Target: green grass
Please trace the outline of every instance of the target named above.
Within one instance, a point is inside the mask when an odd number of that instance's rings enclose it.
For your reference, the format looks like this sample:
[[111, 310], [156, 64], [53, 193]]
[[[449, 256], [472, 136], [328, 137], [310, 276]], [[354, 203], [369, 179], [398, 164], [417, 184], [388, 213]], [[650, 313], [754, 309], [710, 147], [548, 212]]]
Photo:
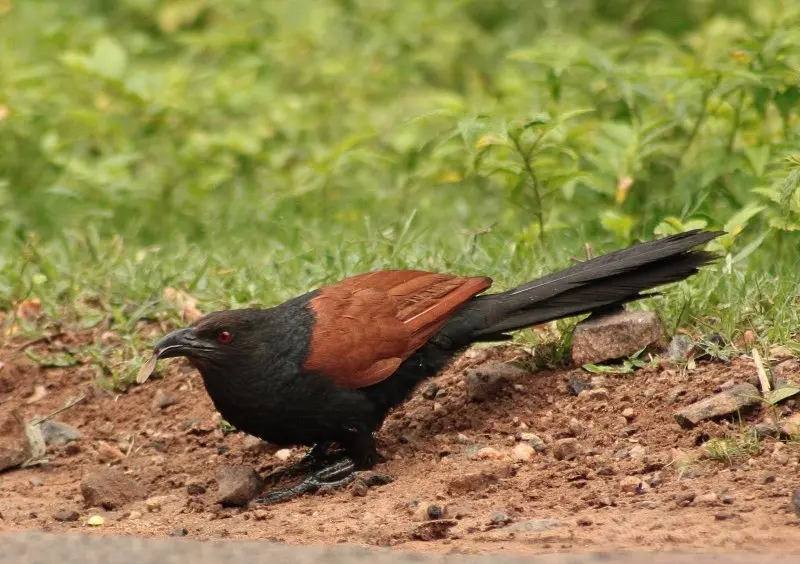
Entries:
[[379, 268], [414, 268], [492, 275], [499, 290], [569, 264], [590, 241], [596, 254], [690, 227], [724, 228], [732, 232], [713, 247], [725, 257], [719, 264], [640, 307], [658, 308], [670, 328], [689, 327], [734, 338], [750, 328], [766, 343], [787, 343], [800, 332], [800, 235], [800, 26], [797, 3], [779, 0], [724, 2], [571, 1], [546, 3], [466, 1], [304, 0], [288, 3], [192, 0], [0, 0], [0, 310], [11, 312], [26, 298], [41, 299], [46, 321], [22, 330], [33, 335], [57, 323], [89, 327], [102, 322], [126, 338], [127, 349], [97, 347], [98, 362], [111, 362], [105, 376], [124, 379], [123, 364], [147, 341], [134, 330], [142, 318], [178, 317], [161, 297], [166, 286], [196, 295], [202, 310], [273, 304], [349, 274]]

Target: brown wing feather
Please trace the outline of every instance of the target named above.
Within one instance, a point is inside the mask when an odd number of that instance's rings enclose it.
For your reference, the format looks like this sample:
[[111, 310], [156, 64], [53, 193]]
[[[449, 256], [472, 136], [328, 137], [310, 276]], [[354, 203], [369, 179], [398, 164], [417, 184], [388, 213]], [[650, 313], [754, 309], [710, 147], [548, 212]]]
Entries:
[[357, 389], [378, 383], [393, 374], [402, 362], [408, 358], [442, 327], [453, 313], [472, 297], [491, 286], [492, 280], [486, 277], [468, 277], [409, 270], [386, 270], [354, 276], [320, 290], [309, 304], [316, 317], [311, 339], [310, 352], [304, 364], [306, 370], [317, 372], [333, 380], [337, 385], [350, 389]]

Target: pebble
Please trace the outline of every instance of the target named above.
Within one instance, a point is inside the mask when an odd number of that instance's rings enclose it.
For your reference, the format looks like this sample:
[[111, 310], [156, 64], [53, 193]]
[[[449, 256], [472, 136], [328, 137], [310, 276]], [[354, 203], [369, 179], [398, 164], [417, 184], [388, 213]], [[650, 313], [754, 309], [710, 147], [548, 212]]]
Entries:
[[695, 502], [701, 504], [711, 506], [715, 505], [719, 502], [719, 498], [717, 494], [713, 492], [710, 492], [696, 497]]
[[126, 458], [125, 454], [117, 447], [111, 445], [104, 441], [98, 441], [97, 448], [97, 459], [102, 463], [109, 463], [120, 462]]
[[634, 419], [635, 415], [635, 413], [633, 409], [629, 407], [625, 408], [622, 412], [622, 416], [629, 422]]
[[572, 460], [578, 457], [582, 451], [582, 447], [576, 438], [566, 438], [556, 441], [553, 447], [553, 456], [558, 460]]
[[792, 507], [794, 511], [798, 518], [800, 518], [800, 488], [793, 490], [791, 498]]
[[64, 445], [73, 441], [79, 440], [82, 436], [81, 432], [77, 429], [67, 424], [52, 420], [45, 420], [40, 426], [44, 440], [46, 445]]
[[597, 389], [592, 389], [586, 392], [586, 397], [591, 400], [596, 401], [608, 401], [610, 397], [609, 391], [605, 388], [595, 388]]
[[54, 520], [61, 522], [76, 522], [79, 518], [79, 513], [74, 510], [60, 510], [54, 514]]
[[774, 449], [771, 458], [780, 464], [787, 464], [789, 461], [789, 454], [786, 450], [786, 446], [785, 443], [779, 443], [774, 444]]
[[781, 433], [787, 437], [792, 438], [800, 438], [800, 412], [793, 414], [786, 419], [781, 426]]
[[175, 404], [178, 402], [178, 396], [171, 392], [168, 392], [162, 389], [158, 389], [155, 393], [151, 404], [151, 408], [154, 412], [160, 410]]
[[199, 483], [189, 483], [186, 487], [188, 495], [194, 496], [201, 495], [206, 493], [206, 487]]
[[643, 483], [638, 477], [632, 476], [628, 476], [620, 479], [619, 485], [621, 490], [627, 493], [644, 493], [640, 491]]
[[292, 454], [292, 450], [290, 449], [281, 449], [276, 452], [275, 452], [274, 456], [279, 460], [284, 462], [288, 460], [291, 456]]
[[585, 526], [590, 526], [594, 523], [593, 522], [590, 518], [586, 517], [581, 517], [577, 519], [577, 525], [587, 527]]
[[0, 412], [0, 472], [10, 468], [16, 467], [26, 461], [30, 455], [30, 446], [25, 432], [24, 423], [21, 413], [12, 409], [2, 409]]
[[767, 484], [774, 483], [776, 480], [776, 476], [773, 474], [765, 474], [761, 480], [761, 484]]
[[263, 487], [263, 481], [253, 468], [241, 465], [224, 465], [218, 469], [216, 477], [218, 488], [217, 502], [225, 506], [243, 506], [256, 497], [261, 491]]
[[570, 434], [574, 437], [583, 437], [586, 432], [586, 427], [575, 418], [571, 418], [568, 424], [568, 429]]
[[515, 460], [520, 461], [526, 462], [531, 460], [536, 452], [533, 447], [526, 443], [519, 443], [514, 447], [513, 452], [513, 456]]
[[497, 395], [498, 392], [509, 383], [513, 383], [517, 379], [525, 375], [526, 371], [510, 364], [496, 363], [486, 363], [467, 371], [465, 377], [468, 401], [479, 402], [485, 401]]
[[767, 422], [762, 422], [752, 426], [750, 431], [755, 438], [759, 440], [762, 440], [769, 437], [775, 437], [779, 436], [780, 432], [777, 426], [771, 423]]
[[476, 454], [476, 458], [483, 460], [496, 460], [502, 457], [502, 453], [496, 449], [492, 447], [484, 447], [479, 450]]
[[546, 451], [546, 446], [544, 442], [537, 434], [524, 432], [520, 434], [520, 439], [526, 442], [532, 446], [537, 452], [541, 453]]
[[583, 378], [573, 373], [569, 378], [567, 385], [567, 390], [568, 394], [573, 396], [577, 396], [583, 391], [591, 388], [592, 386], [590, 382]]
[[645, 447], [639, 444], [636, 444], [628, 450], [628, 455], [630, 459], [637, 461], [641, 461], [645, 459], [647, 455], [647, 451]]
[[422, 394], [425, 399], [432, 400], [436, 397], [438, 391], [438, 387], [435, 383], [431, 382], [425, 389]]
[[491, 515], [490, 524], [494, 526], [501, 527], [506, 525], [512, 522], [512, 518], [506, 513], [502, 511], [496, 511]]
[[169, 534], [170, 537], [183, 537], [188, 535], [188, 531], [186, 528], [182, 527], [178, 527], [170, 531]]
[[105, 469], [88, 475], [81, 481], [80, 490], [87, 507], [102, 507], [108, 510], [117, 509], [132, 501], [145, 498], [145, 491], [133, 478], [116, 469]]
[[691, 357], [693, 351], [695, 346], [693, 341], [688, 336], [681, 334], [676, 334], [671, 340], [668, 347], [667, 355], [672, 361], [686, 360]]
[[687, 506], [691, 504], [695, 501], [696, 496], [695, 492], [691, 491], [687, 491], [679, 494], [676, 499], [676, 502], [679, 507], [683, 507]]
[[468, 444], [471, 442], [469, 438], [465, 434], [461, 433], [459, 433], [456, 438], [456, 441], [460, 444]]
[[143, 514], [139, 511], [134, 510], [129, 513], [128, 518], [130, 520], [137, 520], [142, 518]]
[[242, 445], [242, 449], [249, 452], [260, 453], [265, 451], [267, 447], [267, 443], [258, 437], [247, 434], [243, 440]]

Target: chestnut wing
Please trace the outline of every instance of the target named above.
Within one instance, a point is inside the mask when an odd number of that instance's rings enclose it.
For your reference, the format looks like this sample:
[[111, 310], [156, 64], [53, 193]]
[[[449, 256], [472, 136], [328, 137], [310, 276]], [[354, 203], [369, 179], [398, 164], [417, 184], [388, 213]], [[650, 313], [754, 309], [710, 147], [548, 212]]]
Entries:
[[468, 277], [409, 270], [386, 270], [357, 275], [321, 289], [311, 301], [310, 306], [315, 315], [309, 354], [304, 364], [304, 369], [322, 374], [343, 388], [358, 389], [375, 384], [389, 377], [400, 365], [434, 335], [463, 304], [490, 286], [492, 282], [488, 277]]

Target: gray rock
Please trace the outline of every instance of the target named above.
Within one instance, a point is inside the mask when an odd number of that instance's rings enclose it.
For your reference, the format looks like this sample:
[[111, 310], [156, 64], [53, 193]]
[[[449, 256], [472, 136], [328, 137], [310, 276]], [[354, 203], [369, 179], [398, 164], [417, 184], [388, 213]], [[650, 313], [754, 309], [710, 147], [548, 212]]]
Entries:
[[574, 374], [569, 377], [569, 380], [567, 386], [567, 391], [570, 395], [577, 396], [583, 391], [591, 388], [593, 386], [590, 382], [576, 374]]
[[79, 518], [79, 513], [74, 510], [60, 510], [54, 514], [54, 520], [61, 522], [76, 522]]
[[467, 387], [467, 393], [469, 401], [478, 402], [484, 401], [496, 395], [505, 386], [517, 380], [526, 374], [526, 371], [510, 364], [496, 363], [486, 363], [467, 371], [465, 378]]
[[629, 356], [646, 347], [661, 342], [663, 329], [657, 313], [644, 311], [623, 311], [585, 320], [577, 325], [573, 334], [572, 355], [573, 361], [578, 365], [593, 364]]
[[146, 491], [131, 477], [116, 469], [105, 469], [88, 475], [81, 481], [80, 490], [87, 507], [101, 507], [108, 510], [117, 509], [133, 501], [146, 498]]
[[689, 429], [705, 420], [716, 420], [735, 415], [740, 412], [748, 410], [761, 404], [761, 395], [754, 385], [747, 383], [743, 383], [690, 405], [678, 411], [674, 415], [675, 419], [682, 428]]
[[260, 494], [264, 484], [262, 479], [251, 467], [239, 465], [225, 465], [218, 469], [216, 477], [218, 485], [218, 492], [217, 501], [224, 506], [243, 506]]
[[512, 525], [505, 529], [508, 532], [518, 533], [543, 532], [563, 526], [563, 522], [556, 519], [539, 519], [533, 520], [523, 521]]
[[502, 511], [497, 511], [492, 514], [490, 521], [490, 525], [497, 527], [502, 527], [512, 522], [511, 517], [506, 513]]
[[73, 441], [79, 440], [82, 436], [81, 432], [77, 429], [67, 424], [52, 420], [47, 420], [42, 423], [40, 427], [46, 445], [63, 445]]
[[695, 348], [695, 343], [687, 336], [679, 333], [672, 338], [668, 346], [667, 355], [670, 360], [675, 361], [686, 360], [690, 358]]

